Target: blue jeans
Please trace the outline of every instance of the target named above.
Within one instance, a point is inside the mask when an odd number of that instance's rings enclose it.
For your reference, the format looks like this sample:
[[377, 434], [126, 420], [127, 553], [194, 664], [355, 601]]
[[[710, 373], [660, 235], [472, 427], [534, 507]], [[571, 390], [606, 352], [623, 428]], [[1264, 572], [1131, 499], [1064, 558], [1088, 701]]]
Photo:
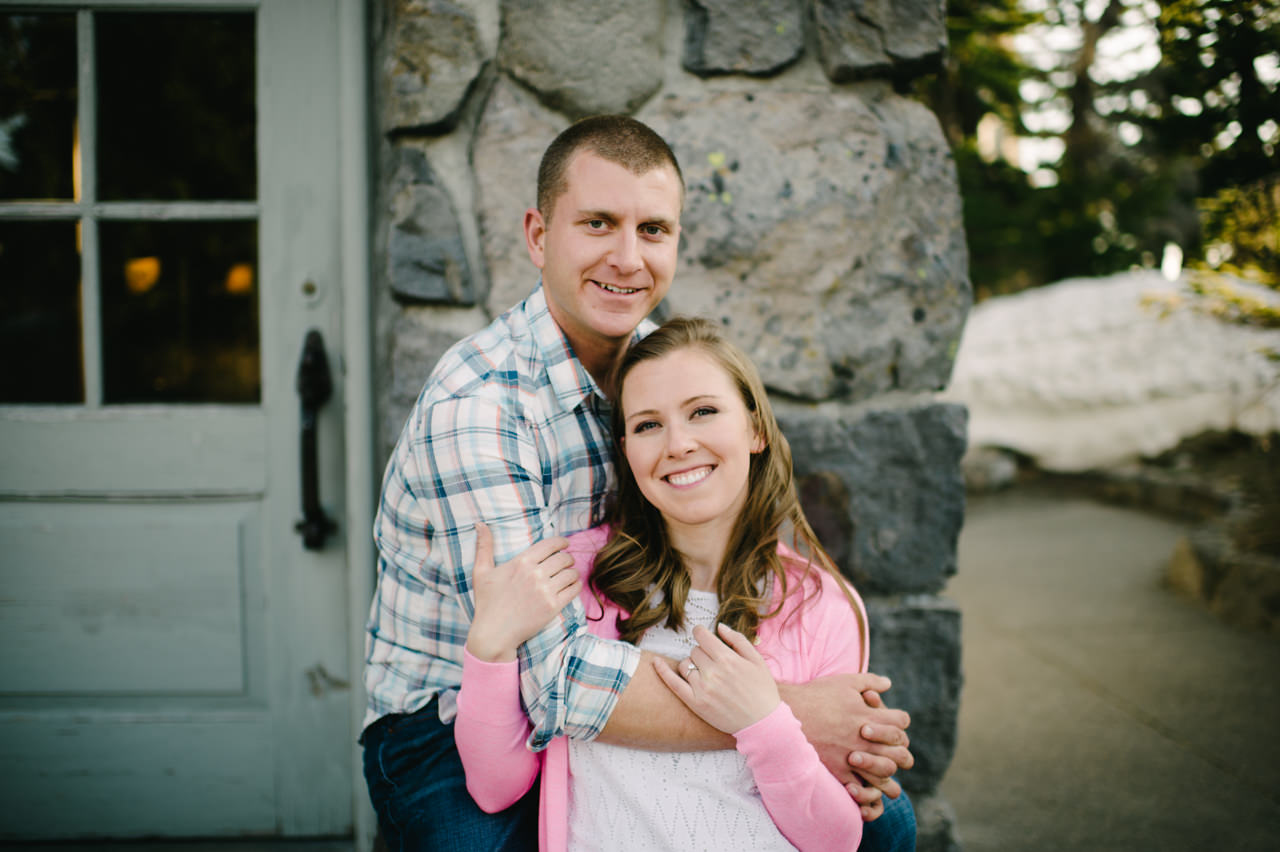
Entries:
[[[538, 789], [537, 785], [512, 808], [497, 814], [486, 814], [475, 805], [465, 787], [465, 775], [455, 746], [452, 724], [440, 723], [435, 700], [414, 714], [383, 717], [368, 728], [362, 736], [365, 778], [388, 852], [534, 852], [537, 848]], [[886, 798], [883, 816], [865, 826], [859, 852], [914, 852], [916, 837], [915, 812], [905, 791], [897, 800]]]
[[907, 794], [904, 790], [897, 799], [884, 798], [884, 813], [873, 822], [864, 824], [863, 838], [857, 852], [914, 852], [916, 845], [916, 837], [917, 829], [914, 810]]
[[436, 700], [414, 714], [386, 716], [369, 726], [362, 736], [364, 774], [387, 852], [537, 852], [538, 785], [508, 810], [490, 815], [479, 809], [466, 789], [464, 772], [455, 744], [452, 725], [440, 722]]

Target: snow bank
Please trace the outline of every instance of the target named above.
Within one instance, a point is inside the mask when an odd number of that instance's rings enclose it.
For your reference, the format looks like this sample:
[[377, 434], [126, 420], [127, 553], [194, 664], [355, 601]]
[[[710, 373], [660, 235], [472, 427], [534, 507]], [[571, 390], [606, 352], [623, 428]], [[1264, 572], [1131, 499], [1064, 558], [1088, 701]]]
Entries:
[[[1073, 279], [980, 303], [971, 311], [958, 352], [951, 385], [942, 396], [969, 406], [969, 448], [992, 447], [1012, 449], [1031, 457], [1044, 469], [1068, 471], [1105, 467], [1168, 450], [1186, 438], [1209, 430], [1236, 430], [1257, 435], [1280, 430], [1280, 363], [1266, 358], [1265, 350], [1280, 351], [1280, 330], [1238, 326], [1183, 306], [1167, 312], [1146, 303], [1187, 293], [1185, 281], [1169, 282], [1155, 272], [1133, 272], [1100, 279]], [[1276, 293], [1242, 282], [1232, 284], [1272, 303], [1280, 302]]]

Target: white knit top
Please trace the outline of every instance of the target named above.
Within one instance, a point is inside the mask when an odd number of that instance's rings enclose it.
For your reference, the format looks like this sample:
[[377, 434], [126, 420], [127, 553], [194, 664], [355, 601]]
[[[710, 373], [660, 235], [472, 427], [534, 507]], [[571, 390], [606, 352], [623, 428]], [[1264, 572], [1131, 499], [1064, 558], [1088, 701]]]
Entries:
[[[778, 830], [766, 810], [743, 755], [733, 750], [694, 752], [653, 752], [569, 739], [569, 848], [574, 852], [642, 850], [708, 850], [745, 849], [767, 852], [795, 849]], [[681, 660], [695, 645], [691, 631], [698, 623], [713, 631], [719, 602], [716, 593], [691, 590], [686, 605], [685, 629], [678, 632], [665, 627], [650, 627], [639, 644], [639, 648]]]

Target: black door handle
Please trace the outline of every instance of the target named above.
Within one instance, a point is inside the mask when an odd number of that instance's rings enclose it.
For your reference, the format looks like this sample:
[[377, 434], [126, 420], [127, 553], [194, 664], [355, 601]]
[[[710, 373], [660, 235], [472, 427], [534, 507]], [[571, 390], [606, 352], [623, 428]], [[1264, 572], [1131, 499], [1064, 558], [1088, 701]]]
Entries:
[[318, 330], [312, 328], [306, 335], [297, 373], [296, 385], [301, 403], [301, 488], [303, 519], [295, 524], [295, 529], [302, 534], [304, 546], [312, 550], [322, 549], [326, 537], [337, 529], [335, 522], [326, 516], [320, 504], [318, 478], [318, 451], [317, 426], [319, 410], [332, 394], [332, 380], [322, 336]]

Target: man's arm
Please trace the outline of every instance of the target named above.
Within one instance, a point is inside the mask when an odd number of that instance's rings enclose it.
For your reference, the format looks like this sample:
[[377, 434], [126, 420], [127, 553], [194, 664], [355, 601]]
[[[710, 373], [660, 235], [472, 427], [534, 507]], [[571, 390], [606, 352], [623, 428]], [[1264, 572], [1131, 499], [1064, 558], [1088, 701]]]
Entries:
[[643, 651], [643, 657], [630, 682], [623, 692], [598, 739], [604, 743], [652, 751], [695, 751], [729, 749], [735, 748], [735, 738], [712, 727], [695, 714], [661, 682], [653, 667], [654, 659], [669, 667], [674, 662]]
[[[914, 765], [905, 729], [910, 723], [906, 712], [883, 707], [877, 692], [889, 689], [889, 680], [875, 674], [846, 674], [824, 677], [806, 684], [779, 684], [780, 695], [801, 722], [802, 728], [832, 774], [846, 784], [856, 781], [854, 771], [896, 785], [891, 776]], [[654, 751], [695, 751], [734, 748], [733, 737], [716, 730], [690, 711], [660, 680], [651, 665], [656, 656], [644, 651], [642, 661], [621, 695], [598, 740], [609, 744]], [[670, 667], [674, 661], [658, 658]], [[869, 693], [876, 705], [870, 703], [864, 691]]]

